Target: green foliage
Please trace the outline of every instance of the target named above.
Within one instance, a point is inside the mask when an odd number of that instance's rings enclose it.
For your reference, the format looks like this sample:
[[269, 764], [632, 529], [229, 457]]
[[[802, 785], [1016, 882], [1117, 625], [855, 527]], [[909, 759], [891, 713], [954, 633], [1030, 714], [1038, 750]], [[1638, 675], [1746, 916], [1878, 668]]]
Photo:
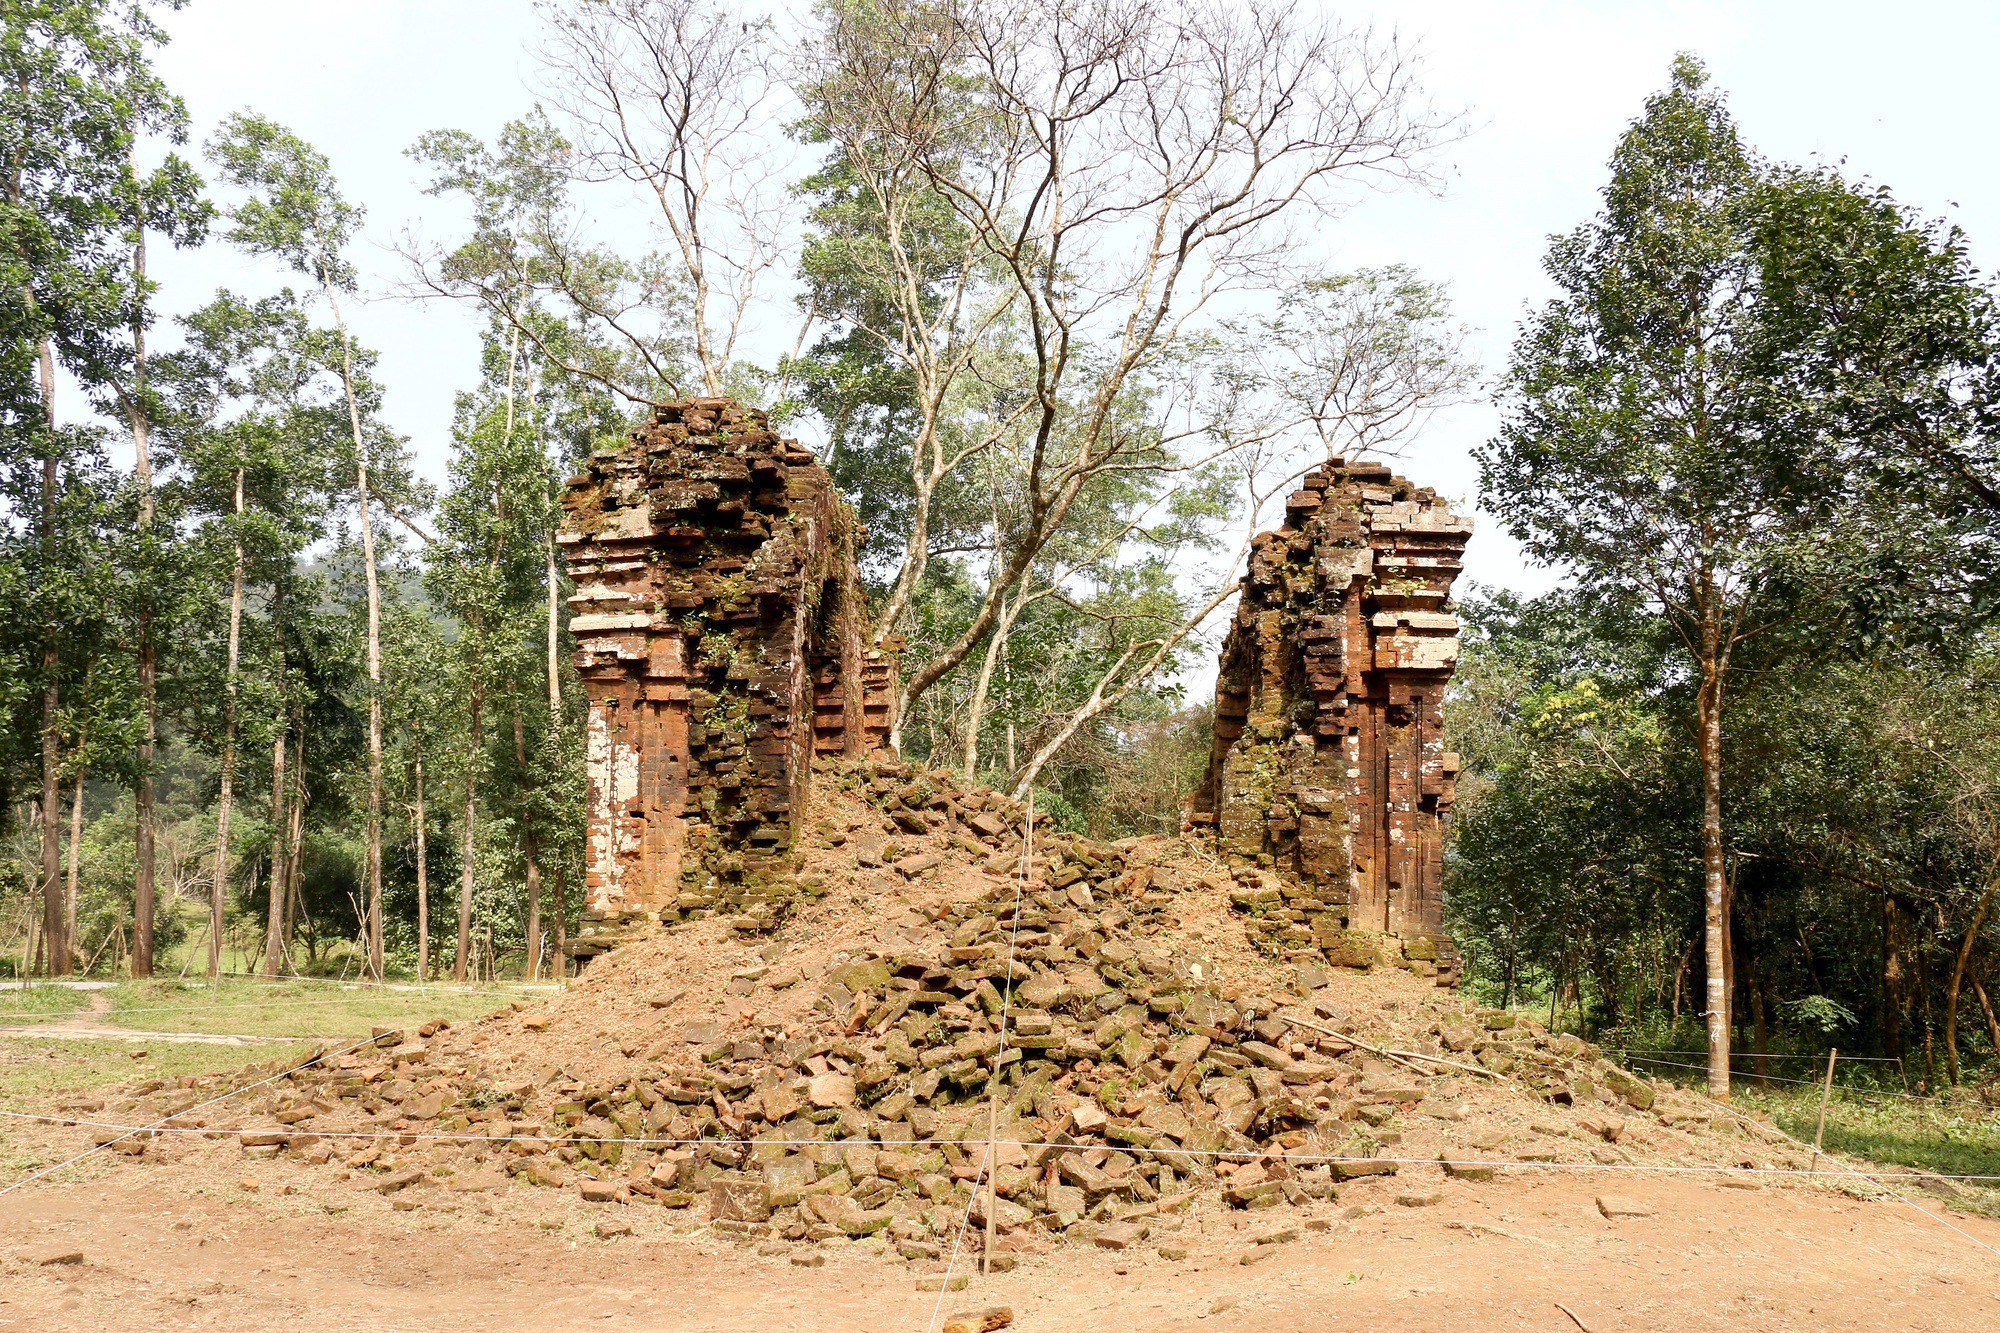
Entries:
[[[1487, 501], [1536, 560], [1573, 571], [1600, 659], [1640, 645], [1653, 663], [1630, 686], [1506, 640], [1547, 641], [1538, 628], [1562, 600], [1501, 620], [1459, 711], [1476, 764], [1455, 859], [1466, 926], [1505, 960], [1508, 998], [1528, 958], [1558, 987], [1592, 974], [1611, 1023], [1673, 967], [1676, 1010], [1693, 953], [1681, 948], [1706, 897], [1706, 967], [1718, 967], [1733, 944], [1741, 993], [1762, 1039], [1794, 938], [1809, 977], [1784, 976], [1785, 989], [1854, 998], [1863, 987], [1852, 946], [1814, 954], [1815, 930], [1850, 941], [1869, 916], [1828, 874], [1874, 883], [1890, 862], [1927, 897], [1962, 895], [1974, 840], [1938, 827], [1945, 792], [1933, 775], [1884, 764], [1883, 706], [1934, 668], [1927, 659], [1883, 660], [1887, 646], [1945, 645], [1963, 654], [1991, 602], [1991, 519], [1954, 498], [1976, 492], [1977, 390], [1998, 360], [1991, 303], [1953, 231], [1912, 218], [1881, 190], [1763, 162], [1746, 145], [1699, 64], [1685, 55], [1617, 145], [1597, 218], [1553, 243], [1545, 264], [1561, 293], [1523, 326], [1504, 382], [1502, 433], [1478, 452]], [[1893, 1048], [1908, 1016], [1880, 982], [1883, 1042]], [[1834, 795], [1839, 780], [1875, 801]], [[1899, 825], [1880, 813], [1931, 815]]]
[[[1728, 919], [1736, 972], [1731, 1004], [1738, 1048], [1794, 1049], [1904, 1056], [1913, 1080], [1947, 1081], [1954, 959], [1970, 938], [1968, 978], [1958, 986], [1956, 1043], [1975, 1068], [1994, 1059], [1974, 981], [1993, 994], [2000, 928], [1977, 913], [2000, 842], [1992, 778], [2000, 740], [1993, 644], [1983, 637], [1966, 658], [1917, 655], [1794, 663], [1743, 685], [1725, 775], [1724, 863], [1733, 888]], [[1693, 685], [1673, 668], [1672, 642], [1654, 618], [1614, 612], [1575, 594], [1467, 600], [1467, 650], [1447, 710], [1448, 740], [1464, 760], [1446, 869], [1451, 930], [1472, 958], [1476, 992], [1495, 1003], [1560, 1004], [1580, 1027], [1683, 1047], [1694, 1034], [1676, 1025], [1701, 1007], [1700, 775], [1693, 742]]]
[[1810, 995], [1785, 1003], [1783, 1011], [1797, 1027], [1814, 1030], [1825, 1036], [1833, 1036], [1857, 1023], [1857, 1017], [1851, 1010], [1824, 995]]

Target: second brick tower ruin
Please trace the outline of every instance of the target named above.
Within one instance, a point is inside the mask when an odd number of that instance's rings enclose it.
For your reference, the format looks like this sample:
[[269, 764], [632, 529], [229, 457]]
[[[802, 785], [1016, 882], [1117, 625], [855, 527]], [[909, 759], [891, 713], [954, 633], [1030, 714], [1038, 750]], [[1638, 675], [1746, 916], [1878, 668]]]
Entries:
[[1379, 463], [1336, 460], [1307, 476], [1288, 501], [1285, 524], [1258, 537], [1220, 661], [1212, 758], [1192, 806], [1195, 824], [1213, 830], [1226, 853], [1283, 874], [1285, 890], [1265, 890], [1266, 942], [1354, 965], [1402, 956], [1451, 969], [1442, 923], [1442, 846], [1459, 760], [1444, 748], [1442, 702], [1458, 653], [1458, 620], [1444, 609], [1473, 525], [1430, 490], [1417, 487]]

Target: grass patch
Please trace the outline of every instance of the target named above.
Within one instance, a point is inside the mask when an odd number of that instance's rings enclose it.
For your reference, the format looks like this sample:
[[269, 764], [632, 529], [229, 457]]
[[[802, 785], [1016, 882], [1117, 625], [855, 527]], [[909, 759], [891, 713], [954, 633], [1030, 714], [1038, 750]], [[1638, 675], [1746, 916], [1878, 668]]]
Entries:
[[33, 984], [15, 988], [0, 989], [0, 1023], [21, 1023], [64, 1016], [89, 1006], [91, 993], [66, 986], [47, 984]]
[[110, 993], [113, 1007], [107, 1019], [122, 1027], [144, 1031], [230, 1034], [281, 1038], [362, 1037], [375, 1025], [414, 1025], [440, 1018], [457, 1023], [506, 1007], [514, 997], [506, 994], [388, 989], [312, 981], [261, 982], [224, 980], [220, 986], [168, 980], [123, 983]]
[[[58, 1103], [106, 1085], [140, 1080], [161, 1079], [171, 1083], [181, 1076], [233, 1072], [251, 1064], [294, 1056], [303, 1060], [311, 1048], [293, 1040], [239, 1045], [179, 1043], [138, 1047], [126, 1042], [13, 1036], [0, 1038], [0, 1108], [38, 1113], [54, 1110]], [[144, 1057], [133, 1058], [140, 1049]]]
[[[1980, 1175], [2000, 1177], [2000, 1118], [1931, 1102], [1861, 1099], [1838, 1095], [1828, 1103], [1824, 1142], [1827, 1150], [1849, 1157], [1949, 1175]], [[1746, 1090], [1739, 1098], [1744, 1105], [1769, 1112], [1782, 1130], [1810, 1144], [1818, 1115], [1818, 1095], [1809, 1092], [1768, 1094]]]
[[[1866, 1170], [1868, 1163], [1952, 1176], [2000, 1176], [2000, 1114], [1973, 1100], [1915, 1099], [1904, 1095], [1894, 1065], [1882, 1062], [1841, 1063], [1826, 1111], [1824, 1149]], [[1821, 1091], [1813, 1075], [1824, 1069], [1823, 1053], [1804, 1060], [1771, 1061], [1773, 1079], [1759, 1086], [1748, 1068], [1748, 1056], [1733, 1062], [1732, 1100], [1741, 1110], [1769, 1115], [1779, 1129], [1810, 1146], [1819, 1116]], [[2000, 1180], [1958, 1182], [1919, 1189], [1919, 1197], [2000, 1218]], [[1704, 1086], [1700, 1055], [1670, 1050], [1671, 1063], [1653, 1059], [1641, 1051], [1629, 1050], [1626, 1063], [1636, 1071], [1700, 1092]], [[1906, 1194], [1912, 1186], [1886, 1182]]]

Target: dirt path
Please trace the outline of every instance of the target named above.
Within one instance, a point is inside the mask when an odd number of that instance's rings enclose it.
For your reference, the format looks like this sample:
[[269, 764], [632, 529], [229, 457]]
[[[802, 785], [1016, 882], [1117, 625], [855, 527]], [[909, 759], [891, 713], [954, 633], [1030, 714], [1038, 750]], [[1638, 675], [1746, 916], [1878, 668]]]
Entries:
[[[1394, 1182], [1350, 1186], [1341, 1204], [1370, 1210], [1352, 1221], [1322, 1208], [1329, 1230], [1263, 1248], [1250, 1244], [1257, 1232], [1302, 1224], [1288, 1209], [1255, 1214], [1209, 1210], [1135, 1251], [1062, 1250], [945, 1296], [943, 1311], [1007, 1304], [1024, 1333], [1085, 1329], [1576, 1330], [1564, 1305], [1590, 1330], [1989, 1330], [2000, 1326], [2000, 1258], [1898, 1203], [1864, 1202], [1822, 1189], [1729, 1190], [1691, 1178], [1622, 1176], [1616, 1192], [1653, 1210], [1653, 1215], [1608, 1222], [1594, 1203], [1607, 1178], [1570, 1175], [1443, 1185], [1443, 1202], [1417, 1210], [1393, 1205]], [[93, 1182], [0, 1195], [0, 1329], [324, 1328], [357, 1322], [376, 1329], [635, 1329], [834, 1333], [925, 1330], [937, 1297], [915, 1290], [920, 1270], [846, 1243], [823, 1246], [824, 1267], [807, 1269], [693, 1228], [666, 1210], [596, 1207], [522, 1187], [497, 1193], [426, 1189], [388, 1199], [276, 1161], [230, 1165], [241, 1177], [107, 1162]], [[1954, 1225], [2000, 1248], [2000, 1222], [1951, 1214]], [[600, 1241], [592, 1225], [617, 1214], [636, 1234]], [[1161, 1242], [1186, 1247], [1189, 1257], [1170, 1263], [1155, 1252]], [[1241, 1255], [1262, 1249], [1269, 1258], [1245, 1267]], [[78, 1263], [42, 1262], [80, 1252]]]

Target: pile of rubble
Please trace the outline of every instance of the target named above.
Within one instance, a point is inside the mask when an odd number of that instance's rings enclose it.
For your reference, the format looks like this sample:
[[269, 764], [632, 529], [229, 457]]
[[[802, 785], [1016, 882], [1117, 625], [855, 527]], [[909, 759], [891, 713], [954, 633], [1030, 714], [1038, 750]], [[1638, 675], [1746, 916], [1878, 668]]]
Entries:
[[[1263, 882], [1234, 881], [1179, 840], [1034, 837], [1022, 877], [1025, 812], [1000, 796], [896, 765], [863, 761], [832, 774], [809, 834], [816, 899], [772, 941], [723, 916], [696, 920], [601, 958], [564, 997], [463, 1023], [392, 1032], [282, 1080], [249, 1107], [209, 1108], [202, 1128], [234, 1130], [243, 1152], [320, 1162], [416, 1207], [426, 1186], [478, 1178], [577, 1191], [585, 1201], [682, 1209], [727, 1233], [801, 1241], [880, 1234], [905, 1258], [933, 1258], [966, 1223], [982, 1238], [991, 1209], [996, 1254], [1078, 1237], [1126, 1245], [1205, 1194], [1232, 1208], [1311, 1206], [1353, 1180], [1399, 1173], [1489, 1175], [1484, 1158], [1638, 1162], [1660, 1152], [1684, 1160], [1706, 1117], [1604, 1060], [1593, 1047], [1511, 1014], [1477, 1010], [1403, 966], [1344, 969], [1273, 959], [1253, 950], [1229, 904]], [[191, 1080], [133, 1106], [171, 1112], [216, 1094]]]

